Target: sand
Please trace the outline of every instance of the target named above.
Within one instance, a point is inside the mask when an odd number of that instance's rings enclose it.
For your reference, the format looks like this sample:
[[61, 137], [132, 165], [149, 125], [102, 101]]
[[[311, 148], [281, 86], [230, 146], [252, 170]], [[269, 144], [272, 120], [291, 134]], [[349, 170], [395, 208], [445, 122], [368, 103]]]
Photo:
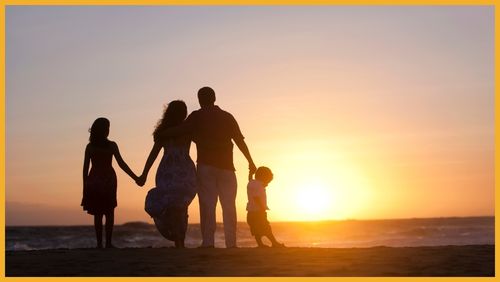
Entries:
[[90, 249], [22, 251], [6, 251], [6, 276], [38, 277], [43, 276], [83, 276], [87, 277], [100, 276], [190, 276], [194, 277], [217, 276], [251, 277], [262, 276], [296, 276], [300, 277], [309, 276], [431, 276], [494, 276], [494, 244], [470, 246], [408, 247], [400, 248], [384, 247], [362, 248], [303, 248], [265, 249], [250, 248], [228, 249], [180, 249], [166, 248], [108, 249], [102, 250]]

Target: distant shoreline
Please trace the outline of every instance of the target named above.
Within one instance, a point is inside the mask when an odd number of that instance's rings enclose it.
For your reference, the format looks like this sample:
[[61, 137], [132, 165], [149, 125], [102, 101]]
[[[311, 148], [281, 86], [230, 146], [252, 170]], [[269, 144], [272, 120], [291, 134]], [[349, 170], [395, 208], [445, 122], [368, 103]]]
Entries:
[[[347, 221], [299, 222], [272, 222], [273, 231], [276, 237], [290, 247], [315, 248], [365, 248], [377, 246], [404, 247], [459, 245], [482, 245], [495, 244], [495, 217], [469, 217], [467, 218], [444, 218], [366, 221], [351, 220]], [[92, 224], [83, 226], [42, 226], [6, 227], [6, 251], [45, 250], [62, 248], [75, 249], [95, 247], [95, 232]], [[162, 236], [153, 224], [145, 222], [129, 222], [125, 224], [115, 226], [113, 234], [113, 241], [116, 247], [129, 248], [168, 247], [173, 244]], [[237, 226], [238, 247], [253, 247], [257, 245], [246, 222], [239, 222]], [[193, 248], [199, 246], [201, 239], [200, 224], [190, 224], [187, 230], [185, 243], [187, 247]], [[223, 226], [219, 223], [216, 228], [215, 247], [224, 247], [224, 239]]]
[[494, 276], [495, 245], [467, 245], [463, 246], [342, 248], [303, 248], [265, 249], [249, 248], [227, 249], [222, 248], [208, 249], [134, 248], [96, 250], [94, 249], [20, 251], [6, 251], [6, 277], [50, 277], [63, 276], [108, 277], [114, 276], [127, 277], [172, 276], [215, 277], [222, 276], [245, 277], [280, 276], [289, 277], [318, 276], [322, 277], [345, 276], [377, 276], [381, 277], [392, 276], [398, 277], [461, 276]]
[[[333, 219], [329, 220], [307, 221], [273, 221], [272, 224], [314, 224], [342, 222], [376, 222], [391, 221], [428, 220], [449, 220], [458, 219], [456, 220], [465, 219], [493, 219], [496, 217], [493, 215], [487, 215], [483, 216], [454, 216], [432, 217], [399, 218], [373, 219], [338, 219], [340, 220]], [[92, 224], [61, 225], [24, 225], [6, 225], [5, 228], [22, 227], [71, 227], [92, 226]], [[129, 224], [140, 224], [155, 225], [151, 222], [139, 221], [129, 221], [123, 223], [115, 224], [115, 226], [121, 226]], [[238, 221], [237, 224], [248, 224], [244, 221]], [[191, 225], [199, 225], [199, 222], [188, 223]], [[217, 222], [217, 225], [222, 225], [222, 222]]]

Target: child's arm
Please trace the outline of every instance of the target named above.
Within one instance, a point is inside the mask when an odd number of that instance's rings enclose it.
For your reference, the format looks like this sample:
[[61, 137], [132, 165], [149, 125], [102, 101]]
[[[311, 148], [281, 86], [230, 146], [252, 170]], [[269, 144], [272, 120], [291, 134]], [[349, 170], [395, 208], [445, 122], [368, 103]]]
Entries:
[[139, 178], [137, 182], [138, 186], [143, 186], [146, 181], [148, 173], [150, 169], [157, 157], [162, 147], [160, 143], [156, 142], [155, 142], [148, 157], [144, 168], [142, 174]]
[[129, 175], [132, 179], [137, 180], [138, 178], [125, 162], [121, 156], [118, 146], [114, 141], [113, 143], [113, 147], [114, 153], [113, 151], [116, 160], [121, 169]]
[[261, 197], [257, 196], [254, 196], [253, 198], [254, 200], [260, 208], [262, 211], [266, 211], [268, 209], [267, 206], [265, 206], [263, 202]]
[[90, 164], [90, 145], [87, 145], [85, 151], [84, 155], [83, 174], [83, 186], [85, 190], [89, 170]]

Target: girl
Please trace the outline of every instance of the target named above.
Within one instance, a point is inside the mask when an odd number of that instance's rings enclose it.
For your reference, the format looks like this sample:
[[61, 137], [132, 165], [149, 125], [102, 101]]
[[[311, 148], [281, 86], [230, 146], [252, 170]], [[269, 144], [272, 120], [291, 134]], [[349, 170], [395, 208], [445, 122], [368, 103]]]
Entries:
[[[85, 150], [83, 172], [83, 197], [81, 205], [85, 211], [94, 216], [94, 224], [97, 241], [97, 248], [102, 248], [102, 217], [106, 216], [106, 224], [105, 228], [106, 234], [106, 248], [113, 248], [112, 241], [112, 235], [114, 220], [114, 209], [117, 205], [116, 193], [117, 189], [117, 180], [115, 172], [112, 166], [113, 155], [121, 169], [136, 181], [138, 178], [123, 160], [116, 143], [108, 139], [110, 123], [108, 119], [102, 117], [95, 120], [90, 130], [90, 141]], [[89, 174], [89, 165], [91, 162], [92, 166]]]

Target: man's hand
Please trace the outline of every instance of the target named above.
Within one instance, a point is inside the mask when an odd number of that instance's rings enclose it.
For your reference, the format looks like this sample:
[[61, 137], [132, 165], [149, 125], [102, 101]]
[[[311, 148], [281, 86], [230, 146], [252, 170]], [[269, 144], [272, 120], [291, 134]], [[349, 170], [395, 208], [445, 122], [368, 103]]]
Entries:
[[249, 163], [249, 177], [248, 175], [249, 181], [253, 179], [253, 175], [255, 174], [257, 168], [256, 167], [254, 163], [252, 162], [253, 163]]
[[249, 164], [249, 169], [250, 173], [254, 174], [255, 173], [257, 169], [254, 163], [253, 162]]

